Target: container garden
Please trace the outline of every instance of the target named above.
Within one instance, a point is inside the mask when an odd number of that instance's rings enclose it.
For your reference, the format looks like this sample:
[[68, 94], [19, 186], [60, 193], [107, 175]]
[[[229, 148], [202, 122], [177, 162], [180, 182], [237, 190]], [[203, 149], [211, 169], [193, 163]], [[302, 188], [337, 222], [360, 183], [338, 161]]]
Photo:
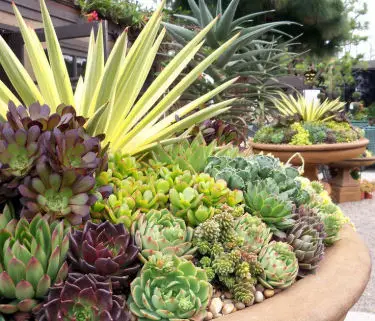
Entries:
[[327, 250], [325, 257], [316, 275], [311, 275], [300, 281], [287, 290], [267, 300], [263, 303], [221, 318], [222, 321], [302, 321], [344, 321], [347, 313], [360, 297], [364, 290], [369, 280], [371, 271], [371, 258], [367, 247], [359, 235], [350, 226], [346, 226], [342, 231], [341, 240], [336, 243], [335, 246]]
[[[349, 143], [327, 144], [322, 144], [301, 146], [282, 144], [269, 144], [255, 143], [251, 140], [249, 141], [254, 153], [270, 153], [284, 162], [286, 162], [298, 152], [304, 160], [304, 176], [312, 180], [318, 180], [318, 171], [317, 169], [318, 165], [334, 163], [355, 157], [363, 153], [370, 140], [363, 138], [357, 141]], [[299, 158], [295, 157], [290, 161], [294, 165], [302, 165], [302, 162]]]

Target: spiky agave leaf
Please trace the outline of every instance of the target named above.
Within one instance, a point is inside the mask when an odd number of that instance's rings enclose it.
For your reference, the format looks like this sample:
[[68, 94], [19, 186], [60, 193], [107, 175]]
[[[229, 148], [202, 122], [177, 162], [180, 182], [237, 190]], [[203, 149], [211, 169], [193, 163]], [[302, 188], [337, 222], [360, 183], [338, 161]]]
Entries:
[[[92, 134], [100, 134], [106, 132], [106, 143], [112, 142], [112, 149], [132, 154], [136, 154], [153, 147], [160, 141], [165, 142], [177, 132], [228, 110], [234, 99], [212, 105], [202, 110], [191, 113], [199, 106], [230, 86], [238, 79], [230, 80], [199, 98], [187, 104], [166, 118], [161, 117], [171, 108], [181, 95], [199, 76], [209, 66], [222, 55], [224, 51], [236, 41], [238, 35], [227, 41], [199, 64], [176, 84], [176, 80], [203, 44], [204, 37], [213, 27], [217, 20], [212, 21], [181, 50], [148, 88], [145, 93], [140, 94], [165, 34], [165, 30], [160, 28], [161, 22], [161, 13], [166, 1], [162, 2], [150, 19], [131, 48], [127, 50], [127, 33], [125, 32], [118, 38], [108, 58], [104, 63], [103, 29], [100, 24], [96, 38], [92, 31], [89, 44], [88, 60], [85, 77], [80, 79], [73, 97], [70, 83], [67, 77], [67, 71], [59, 44], [45, 2], [40, 0], [49, 60], [42, 45], [33, 29], [26, 24], [16, 6], [13, 7], [38, 86], [35, 85], [31, 77], [3, 39], [0, 36], [0, 62], [21, 99], [27, 106], [37, 101], [51, 105], [52, 110], [56, 110], [58, 104], [63, 103], [70, 105], [74, 104], [79, 114], [91, 119], [87, 126]], [[6, 97], [1, 100], [0, 107], [9, 101], [17, 99], [9, 90], [2, 90]], [[178, 114], [182, 121], [176, 122], [174, 116]], [[2, 107], [0, 114], [5, 115], [6, 111]], [[6, 86], [0, 82], [1, 88]], [[168, 95], [163, 94], [169, 90]]]

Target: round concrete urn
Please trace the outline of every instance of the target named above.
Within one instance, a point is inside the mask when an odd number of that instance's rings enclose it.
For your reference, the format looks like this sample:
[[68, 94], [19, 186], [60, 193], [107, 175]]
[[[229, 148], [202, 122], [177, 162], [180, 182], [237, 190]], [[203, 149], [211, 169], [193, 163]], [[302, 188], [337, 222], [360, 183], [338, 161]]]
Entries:
[[351, 226], [345, 226], [341, 232], [341, 239], [328, 249], [315, 275], [310, 275], [299, 281], [286, 290], [260, 303], [243, 310], [235, 312], [219, 319], [221, 321], [343, 321], [347, 313], [361, 296], [370, 278], [371, 262], [369, 251], [363, 241]]
[[[323, 164], [329, 164], [357, 157], [364, 152], [369, 142], [367, 138], [362, 138], [362, 139], [349, 143], [326, 144], [308, 145], [298, 146], [300, 145], [274, 144], [270, 144], [254, 143], [251, 139], [249, 142], [254, 153], [270, 153], [279, 158], [281, 161], [286, 162], [294, 155], [298, 153], [304, 158], [304, 176], [305, 176], [312, 180], [317, 180], [317, 166]], [[290, 161], [294, 165], [301, 165], [302, 163], [301, 158], [295, 157]]]

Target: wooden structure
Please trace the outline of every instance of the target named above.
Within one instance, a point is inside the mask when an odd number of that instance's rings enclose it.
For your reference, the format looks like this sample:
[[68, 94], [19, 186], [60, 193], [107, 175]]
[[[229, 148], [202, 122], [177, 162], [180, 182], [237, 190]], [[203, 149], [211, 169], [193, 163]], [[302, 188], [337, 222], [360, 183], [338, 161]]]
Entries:
[[[74, 5], [74, 0], [46, 0], [46, 4], [48, 8], [58, 36], [72, 82], [74, 83], [83, 72], [85, 68], [88, 45], [88, 40], [91, 30], [98, 31], [99, 22], [94, 22], [88, 23], [81, 13], [80, 8]], [[16, 55], [29, 71], [31, 70], [27, 56], [24, 51], [24, 47], [22, 38], [18, 28], [16, 19], [13, 13], [12, 0], [0, 0], [0, 34], [10, 46]], [[17, 7], [21, 13], [27, 24], [36, 29], [37, 34], [42, 41], [44, 40], [44, 33], [42, 27], [42, 19], [40, 11], [39, 0], [15, 0]], [[122, 31], [119, 26], [107, 21], [103, 21], [104, 47], [107, 56], [115, 40]], [[0, 79], [10, 86], [4, 73], [0, 68]]]

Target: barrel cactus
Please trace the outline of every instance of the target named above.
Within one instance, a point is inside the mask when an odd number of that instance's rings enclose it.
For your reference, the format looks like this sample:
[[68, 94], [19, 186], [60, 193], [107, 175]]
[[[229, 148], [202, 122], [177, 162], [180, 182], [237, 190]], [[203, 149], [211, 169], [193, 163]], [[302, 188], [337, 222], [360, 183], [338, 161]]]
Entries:
[[268, 244], [272, 236], [272, 234], [270, 230], [263, 221], [259, 218], [246, 213], [246, 214], [236, 220], [235, 229], [239, 237], [243, 238], [243, 245], [248, 251], [256, 254], [260, 252], [263, 247]]
[[272, 241], [259, 252], [258, 260], [264, 271], [258, 278], [259, 282], [264, 286], [271, 289], [277, 288], [284, 289], [290, 286], [295, 282], [298, 272], [298, 261], [294, 252], [293, 251], [293, 247], [285, 243]]
[[191, 260], [196, 250], [192, 245], [193, 230], [191, 227], [187, 227], [184, 220], [173, 216], [168, 210], [165, 209], [160, 211], [152, 210], [149, 213], [141, 215], [138, 220], [133, 223], [132, 229], [132, 233], [135, 237], [135, 243], [140, 250], [141, 255], [144, 261], [147, 261], [156, 252], [160, 252], [164, 254], [176, 255], [176, 256]]
[[64, 280], [68, 272], [68, 266], [65, 259], [69, 246], [69, 230], [64, 228], [63, 222], [55, 222], [49, 225], [46, 218], [42, 217], [40, 214], [34, 217], [30, 224], [24, 217], [15, 225], [7, 207], [4, 212], [0, 217], [2, 228], [6, 222], [6, 227], [0, 230], [0, 267], [2, 272], [0, 274], [0, 293], [1, 299], [0, 312], [6, 314], [14, 313], [18, 311], [27, 312], [35, 308], [48, 292], [50, 287], [54, 284]]
[[130, 282], [129, 277], [135, 276], [140, 268], [140, 264], [138, 260], [138, 251], [129, 232], [125, 228], [124, 224], [113, 224], [108, 221], [100, 224], [95, 224], [89, 221], [85, 225], [83, 231], [76, 230], [70, 237], [70, 249], [68, 253], [68, 257], [72, 271], [86, 274], [91, 273], [109, 277], [113, 284], [123, 287], [127, 287]]
[[130, 311], [138, 317], [138, 321], [155, 320], [166, 321], [181, 320], [189, 320], [201, 312], [205, 310], [212, 295], [212, 287], [207, 280], [207, 276], [204, 270], [196, 267], [193, 263], [182, 258], [155, 253], [144, 266], [139, 276], [131, 283], [131, 296], [129, 300]]
[[70, 273], [65, 283], [60, 283], [53, 287], [49, 293], [46, 302], [40, 310], [38, 321], [72, 320], [87, 321], [101, 320], [122, 321], [130, 321], [131, 317], [125, 301], [123, 297], [118, 295], [113, 295], [111, 284], [106, 278], [91, 274], [83, 275], [82, 274]]

